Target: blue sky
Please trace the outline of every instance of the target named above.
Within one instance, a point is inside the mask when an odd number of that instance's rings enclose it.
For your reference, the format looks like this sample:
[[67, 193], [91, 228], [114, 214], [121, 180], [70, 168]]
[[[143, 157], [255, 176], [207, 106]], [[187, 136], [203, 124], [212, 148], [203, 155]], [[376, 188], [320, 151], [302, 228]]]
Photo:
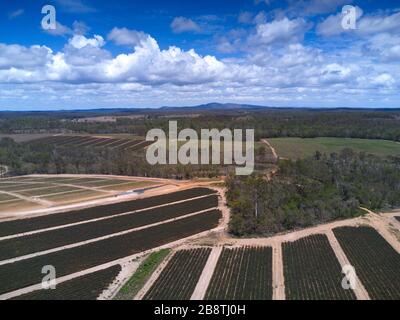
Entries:
[[[3, 0], [0, 6], [0, 110], [41, 110], [89, 108], [182, 106], [213, 102], [230, 102], [277, 106], [310, 107], [400, 107], [400, 4], [396, 1], [308, 0], [275, 0], [129, 1], [56, 0], [52, 1], [20, 0]], [[49, 31], [41, 29], [42, 7], [48, 3], [56, 8], [57, 29]], [[342, 7], [351, 4], [356, 10], [356, 30], [343, 30]]]

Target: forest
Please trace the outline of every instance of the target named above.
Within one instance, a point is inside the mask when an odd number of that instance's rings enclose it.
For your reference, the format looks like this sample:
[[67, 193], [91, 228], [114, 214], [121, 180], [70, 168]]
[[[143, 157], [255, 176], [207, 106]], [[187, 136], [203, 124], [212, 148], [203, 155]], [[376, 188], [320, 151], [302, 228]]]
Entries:
[[12, 175], [43, 174], [94, 174], [117, 175], [150, 177], [184, 179], [189, 179], [195, 177], [207, 177], [211, 178], [226, 174], [234, 169], [230, 167], [208, 165], [204, 166], [196, 165], [161, 165], [153, 166], [147, 163], [145, 150], [130, 151], [119, 150], [104, 148], [82, 147], [76, 148], [65, 146], [58, 146], [33, 142], [17, 143], [10, 138], [4, 138], [0, 140], [0, 164], [7, 165]]
[[[24, 113], [6, 112], [0, 113], [0, 134], [27, 133], [86, 133], [90, 134], [115, 133], [126, 133], [144, 136], [151, 129], [155, 128], [168, 129], [168, 120], [178, 120], [179, 130], [190, 128], [194, 129], [199, 133], [201, 129], [208, 128], [227, 129], [255, 129], [256, 139], [280, 137], [300, 137], [304, 138], [325, 137], [366, 138], [400, 141], [400, 110], [375, 110], [361, 109], [357, 110], [331, 109], [288, 109], [258, 108], [254, 107], [230, 110], [195, 108], [178, 110], [173, 109], [133, 110], [106, 112], [95, 111], [89, 112], [56, 112]], [[115, 116], [115, 121], [84, 121], [85, 117], [100, 116]]]
[[317, 152], [313, 157], [295, 161], [289, 160], [280, 160], [277, 174], [269, 180], [259, 175], [243, 178], [230, 176], [226, 181], [228, 202], [232, 212], [230, 227], [231, 233], [237, 236], [262, 235], [268, 235], [280, 232], [307, 227], [340, 219], [345, 219], [358, 216], [364, 213], [359, 207], [364, 207], [375, 210], [400, 206], [400, 159], [393, 157], [384, 159], [374, 156], [361, 153], [356, 153], [349, 149], [345, 149], [340, 153], [333, 153], [328, 155]]

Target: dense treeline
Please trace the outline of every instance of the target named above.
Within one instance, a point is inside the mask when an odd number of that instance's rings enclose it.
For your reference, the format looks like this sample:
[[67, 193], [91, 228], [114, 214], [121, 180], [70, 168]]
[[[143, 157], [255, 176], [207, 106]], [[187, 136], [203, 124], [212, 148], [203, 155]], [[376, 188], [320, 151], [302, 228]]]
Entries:
[[197, 177], [214, 177], [225, 174], [233, 170], [229, 167], [214, 166], [178, 165], [161, 165], [153, 166], [147, 163], [145, 150], [131, 151], [127, 151], [104, 148], [83, 147], [75, 148], [36, 143], [17, 143], [9, 138], [4, 138], [0, 140], [0, 164], [7, 165], [12, 175], [41, 174], [102, 174], [151, 177], [186, 179]]
[[400, 206], [400, 158], [394, 158], [385, 159], [364, 154], [357, 154], [347, 149], [338, 154], [322, 155], [318, 151], [314, 157], [296, 161], [285, 160], [279, 162], [279, 170], [277, 174], [272, 180], [268, 181], [264, 177], [254, 176], [245, 178], [231, 177], [227, 180], [227, 195], [229, 204], [232, 209], [232, 216], [230, 224], [230, 231], [236, 236], [255, 235], [266, 235], [293, 229], [306, 227], [338, 219], [349, 218], [362, 214], [360, 206], [375, 209]]
[[[191, 110], [182, 116], [173, 114], [168, 109], [149, 112], [145, 114], [136, 112], [129, 116], [129, 112], [103, 113], [103, 116], [116, 116], [115, 121], [106, 122], [80, 121], [85, 116], [91, 116], [90, 112], [86, 113], [73, 113], [57, 112], [48, 114], [44, 113], [36, 116], [29, 114], [25, 118], [22, 114], [0, 114], [0, 133], [6, 134], [17, 133], [55, 132], [62, 133], [69, 132], [98, 134], [105, 133], [126, 133], [138, 135], [145, 135], [148, 130], [155, 128], [168, 129], [168, 121], [176, 119], [180, 128], [192, 128], [199, 131], [204, 128], [216, 128], [220, 129], [227, 128], [254, 128], [256, 132], [256, 138], [275, 137], [299, 137], [310, 138], [323, 136], [328, 137], [337, 137], [383, 139], [400, 141], [400, 110], [386, 110], [382, 111], [370, 110], [342, 110], [274, 109], [254, 109], [220, 110]], [[100, 116], [100, 112], [93, 112], [92, 116]]]

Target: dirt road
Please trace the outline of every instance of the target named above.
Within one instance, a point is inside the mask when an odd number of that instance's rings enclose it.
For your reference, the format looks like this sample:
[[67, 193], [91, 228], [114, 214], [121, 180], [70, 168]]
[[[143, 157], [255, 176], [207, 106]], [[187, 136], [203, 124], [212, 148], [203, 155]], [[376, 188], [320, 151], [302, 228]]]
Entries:
[[273, 300], [284, 300], [286, 299], [285, 292], [285, 285], [284, 276], [283, 263], [282, 248], [282, 244], [279, 242], [277, 242], [272, 245], [273, 253]]
[[270, 143], [267, 139], [263, 139], [260, 141], [267, 145], [270, 149], [274, 158], [275, 161], [278, 161], [279, 159], [279, 157], [276, 151], [276, 150]]
[[222, 252], [223, 247], [214, 247], [208, 259], [194, 291], [192, 295], [191, 300], [203, 300], [210, 282], [216, 266], [220, 256]]
[[[346, 266], [350, 266], [351, 264], [348, 259], [336, 238], [332, 230], [328, 230], [326, 234], [330, 243], [331, 246], [334, 251], [337, 258], [342, 268]], [[358, 276], [356, 274], [356, 286], [354, 292], [358, 300], [370, 300], [369, 294], [368, 293]]]

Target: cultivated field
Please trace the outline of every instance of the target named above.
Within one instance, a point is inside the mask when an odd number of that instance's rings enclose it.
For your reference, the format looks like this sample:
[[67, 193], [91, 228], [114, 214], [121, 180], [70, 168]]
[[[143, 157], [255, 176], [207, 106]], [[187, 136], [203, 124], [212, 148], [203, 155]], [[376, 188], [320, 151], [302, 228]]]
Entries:
[[117, 265], [112, 267], [79, 277], [62, 283], [57, 286], [55, 290], [40, 290], [16, 297], [12, 300], [54, 300], [52, 301], [61, 300], [81, 300], [85, 301], [90, 300], [96, 300], [101, 295], [103, 291], [107, 289], [121, 271], [121, 266]]
[[329, 154], [335, 152], [339, 152], [346, 148], [350, 148], [357, 152], [364, 152], [368, 154], [373, 154], [379, 156], [400, 156], [400, 144], [393, 141], [379, 140], [357, 139], [333, 138], [317, 138], [313, 139], [291, 138], [272, 138], [268, 140], [281, 158], [296, 159], [308, 157], [314, 155], [316, 151]]
[[118, 151], [136, 151], [141, 150], [147, 147], [152, 144], [152, 142], [148, 142], [143, 139], [138, 140], [137, 137], [131, 138], [123, 138], [104, 136], [106, 137], [101, 136], [63, 135], [56, 135], [54, 136], [46, 137], [35, 140], [29, 143], [48, 144], [60, 147], [82, 148], [86, 147], [97, 148], [105, 148]]
[[200, 249], [184, 250], [176, 252], [161, 274], [144, 297], [145, 300], [189, 300], [201, 275], [203, 269], [211, 252], [211, 249], [205, 248]]
[[343, 290], [341, 283], [343, 278], [342, 269], [339, 262], [336, 257], [334, 252], [329, 243], [328, 238], [324, 235], [315, 235], [293, 242], [283, 243], [283, 252], [284, 272], [286, 292], [286, 298], [292, 300], [343, 300], [356, 299], [355, 293], [351, 290]]
[[272, 300], [272, 249], [269, 247], [248, 247], [231, 249], [225, 248], [222, 252], [206, 293], [205, 299], [210, 300]]
[[334, 233], [351, 263], [356, 269], [359, 277], [366, 288], [371, 298], [377, 300], [400, 300], [400, 257], [399, 253], [395, 251], [375, 229], [368, 227], [350, 228], [352, 227], [343, 227], [334, 230]]
[[[225, 232], [229, 215], [223, 190], [197, 186], [211, 182], [200, 181], [180, 184], [167, 193], [155, 189], [153, 194], [121, 202], [100, 204], [82, 208], [0, 222], [0, 299], [112, 299], [117, 295], [118, 299], [179, 300], [197, 299], [212, 300], [306, 300], [325, 299], [329, 300], [400, 299], [400, 280], [398, 273], [400, 266], [400, 230], [394, 218], [399, 217], [396, 211], [380, 215], [370, 212], [366, 216], [332, 223], [269, 238], [245, 239], [233, 239]], [[76, 177], [31, 177], [12, 178], [1, 182], [14, 192], [27, 197], [38, 194], [42, 183], [52, 184], [55, 192], [74, 187]], [[40, 285], [43, 275], [41, 271], [44, 265], [55, 266], [59, 283], [56, 291], [43, 291]], [[79, 177], [79, 185], [86, 188], [113, 188], [120, 179], [113, 177], [99, 181], [90, 177]], [[344, 289], [342, 267], [350, 264], [355, 268], [357, 284], [355, 289]], [[29, 185], [29, 189], [21, 189], [20, 184]], [[3, 201], [7, 201], [9, 194], [4, 192]], [[158, 185], [161, 181], [154, 179], [149, 181]], [[125, 291], [117, 294], [122, 287]]]
[[[0, 298], [15, 298], [26, 294], [30, 297], [45, 298], [48, 292], [35, 292], [43, 276], [41, 272], [43, 266], [50, 265], [55, 266], [58, 278], [67, 280], [54, 295], [55, 299], [62, 298], [64, 291], [69, 299], [83, 288], [73, 279], [83, 276], [96, 293], [104, 289], [104, 281], [94, 285], [94, 279], [104, 279], [108, 283], [110, 273], [88, 276], [101, 266], [112, 266], [120, 264], [121, 259], [130, 259], [144, 252], [217, 228], [221, 219], [221, 213], [218, 209], [218, 199], [214, 190], [206, 188], [195, 188], [168, 194], [74, 211], [0, 223]], [[33, 285], [34, 288], [22, 290]], [[93, 293], [87, 293], [93, 298]]]
[[26, 142], [34, 140], [41, 139], [53, 136], [50, 134], [44, 133], [46, 134], [0, 134], [0, 140], [6, 138], [12, 139], [13, 140], [18, 143], [22, 142]]
[[[398, 213], [385, 214], [379, 215], [371, 212], [366, 216], [332, 223], [269, 238], [241, 239], [233, 239], [223, 233], [217, 236], [201, 238], [178, 247], [160, 265], [138, 293], [135, 299], [182, 300], [180, 299], [213, 300], [354, 300], [399, 299], [400, 286], [398, 274], [400, 254], [400, 245], [399, 241], [400, 229], [394, 230], [391, 221]], [[356, 288], [343, 287], [348, 280], [343, 272], [345, 266], [354, 266]], [[200, 252], [208, 257], [199, 258]]]

